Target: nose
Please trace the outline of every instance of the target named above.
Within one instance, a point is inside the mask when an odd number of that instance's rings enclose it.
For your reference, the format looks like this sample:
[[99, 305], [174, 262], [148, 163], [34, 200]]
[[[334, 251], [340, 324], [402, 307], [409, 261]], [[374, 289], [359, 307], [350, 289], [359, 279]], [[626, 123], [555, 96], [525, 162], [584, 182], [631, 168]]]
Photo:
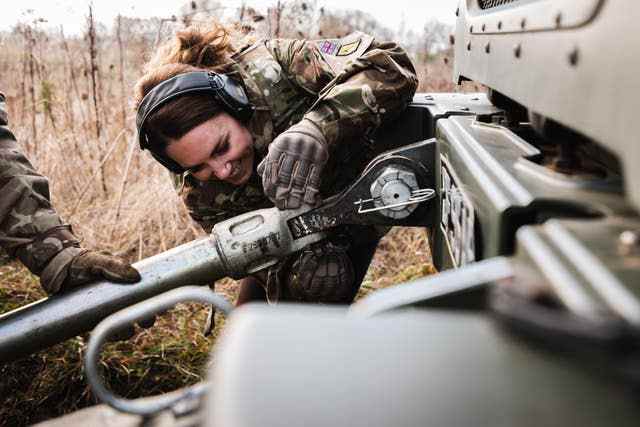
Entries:
[[232, 172], [232, 164], [230, 160], [226, 158], [214, 158], [209, 161], [208, 164], [216, 178], [220, 180], [224, 180], [230, 176]]

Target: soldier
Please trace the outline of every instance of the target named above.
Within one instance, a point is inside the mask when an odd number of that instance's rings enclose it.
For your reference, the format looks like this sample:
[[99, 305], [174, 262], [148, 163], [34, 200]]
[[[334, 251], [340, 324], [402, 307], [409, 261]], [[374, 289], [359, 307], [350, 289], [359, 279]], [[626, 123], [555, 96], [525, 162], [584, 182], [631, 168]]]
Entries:
[[[204, 28], [193, 27], [178, 33], [174, 41], [160, 49], [137, 84], [138, 124], [141, 148], [146, 149], [162, 164], [177, 175], [178, 187], [193, 218], [209, 231], [216, 222], [244, 212], [275, 205], [282, 209], [310, 206], [342, 190], [356, 178], [377, 152], [371, 136], [376, 129], [398, 116], [411, 100], [417, 86], [415, 71], [404, 50], [393, 42], [377, 42], [370, 35], [355, 33], [342, 39], [314, 41], [274, 39], [245, 44], [232, 42], [233, 33], [218, 24]], [[259, 284], [264, 287], [270, 300], [278, 299], [349, 304], [355, 296], [382, 233], [373, 227], [350, 226], [334, 228], [329, 238], [286, 260], [265, 274], [242, 279], [238, 303], [264, 296]], [[214, 71], [200, 90], [194, 90], [196, 80], [208, 74], [202, 71]]]
[[9, 255], [17, 257], [33, 273], [39, 276], [42, 287], [50, 294], [70, 289], [88, 282], [93, 279], [102, 278], [116, 282], [133, 283], [140, 280], [140, 275], [134, 268], [122, 260], [106, 253], [83, 249], [68, 224], [64, 224], [51, 205], [47, 179], [36, 172], [24, 155], [19, 151], [15, 137], [7, 127], [8, 120], [5, 108], [5, 96], [0, 93], [0, 245]]

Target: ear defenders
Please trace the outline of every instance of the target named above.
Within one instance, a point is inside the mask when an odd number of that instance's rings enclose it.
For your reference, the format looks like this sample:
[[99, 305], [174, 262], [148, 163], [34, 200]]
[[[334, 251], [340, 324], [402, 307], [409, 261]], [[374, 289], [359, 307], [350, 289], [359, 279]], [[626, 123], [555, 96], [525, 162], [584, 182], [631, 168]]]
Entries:
[[162, 153], [158, 153], [151, 149], [149, 138], [145, 130], [145, 124], [148, 117], [168, 102], [183, 95], [195, 93], [209, 93], [212, 97], [222, 108], [226, 112], [238, 120], [244, 123], [248, 122], [253, 113], [253, 109], [242, 86], [237, 82], [225, 75], [209, 71], [195, 71], [181, 74], [166, 80], [154, 87], [143, 99], [138, 109], [136, 120], [140, 149], [149, 149], [154, 158], [166, 168], [174, 173], [181, 174], [186, 172], [179, 164], [166, 156]]

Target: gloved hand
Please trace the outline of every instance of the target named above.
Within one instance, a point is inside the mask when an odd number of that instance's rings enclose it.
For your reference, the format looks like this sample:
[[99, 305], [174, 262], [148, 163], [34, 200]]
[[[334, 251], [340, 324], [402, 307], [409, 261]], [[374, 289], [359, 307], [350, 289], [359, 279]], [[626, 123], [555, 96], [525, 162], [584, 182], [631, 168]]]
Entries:
[[43, 272], [40, 278], [41, 284], [50, 294], [75, 288], [94, 280], [103, 279], [120, 283], [134, 283], [140, 281], [141, 277], [138, 271], [128, 263], [120, 258], [103, 251], [96, 251], [73, 247], [69, 247], [56, 255]]
[[293, 263], [284, 282], [286, 287], [284, 291], [286, 298], [299, 301], [329, 303], [350, 303], [355, 295], [355, 275], [353, 266], [346, 249], [330, 241], [323, 241], [312, 245], [301, 252]]
[[268, 154], [258, 166], [257, 171], [261, 176], [265, 195], [280, 209], [295, 209], [305, 205], [313, 206], [317, 203], [322, 171], [328, 159], [328, 145], [324, 136], [316, 126], [308, 120], [302, 120], [275, 138], [268, 148]]
[[80, 285], [96, 279], [105, 279], [109, 281], [121, 283], [135, 283], [141, 280], [140, 275], [136, 269], [122, 259], [104, 251], [99, 251], [87, 250], [87, 251], [75, 257], [70, 266], [69, 271], [69, 275], [63, 285], [72, 287]]

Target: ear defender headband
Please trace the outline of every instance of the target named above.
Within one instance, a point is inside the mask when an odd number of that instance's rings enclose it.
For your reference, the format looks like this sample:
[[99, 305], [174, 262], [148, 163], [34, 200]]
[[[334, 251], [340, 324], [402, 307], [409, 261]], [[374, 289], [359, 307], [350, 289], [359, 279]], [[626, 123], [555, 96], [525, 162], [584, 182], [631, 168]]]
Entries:
[[149, 149], [154, 158], [173, 173], [182, 174], [185, 170], [176, 162], [166, 156], [162, 153], [158, 153], [151, 149], [151, 144], [145, 128], [145, 124], [148, 117], [168, 102], [183, 95], [197, 93], [209, 93], [218, 104], [222, 107], [224, 111], [243, 123], [248, 122], [253, 113], [253, 109], [242, 86], [227, 76], [210, 71], [195, 71], [181, 74], [164, 81], [153, 88], [143, 99], [138, 109], [136, 123], [140, 147], [142, 150]]

